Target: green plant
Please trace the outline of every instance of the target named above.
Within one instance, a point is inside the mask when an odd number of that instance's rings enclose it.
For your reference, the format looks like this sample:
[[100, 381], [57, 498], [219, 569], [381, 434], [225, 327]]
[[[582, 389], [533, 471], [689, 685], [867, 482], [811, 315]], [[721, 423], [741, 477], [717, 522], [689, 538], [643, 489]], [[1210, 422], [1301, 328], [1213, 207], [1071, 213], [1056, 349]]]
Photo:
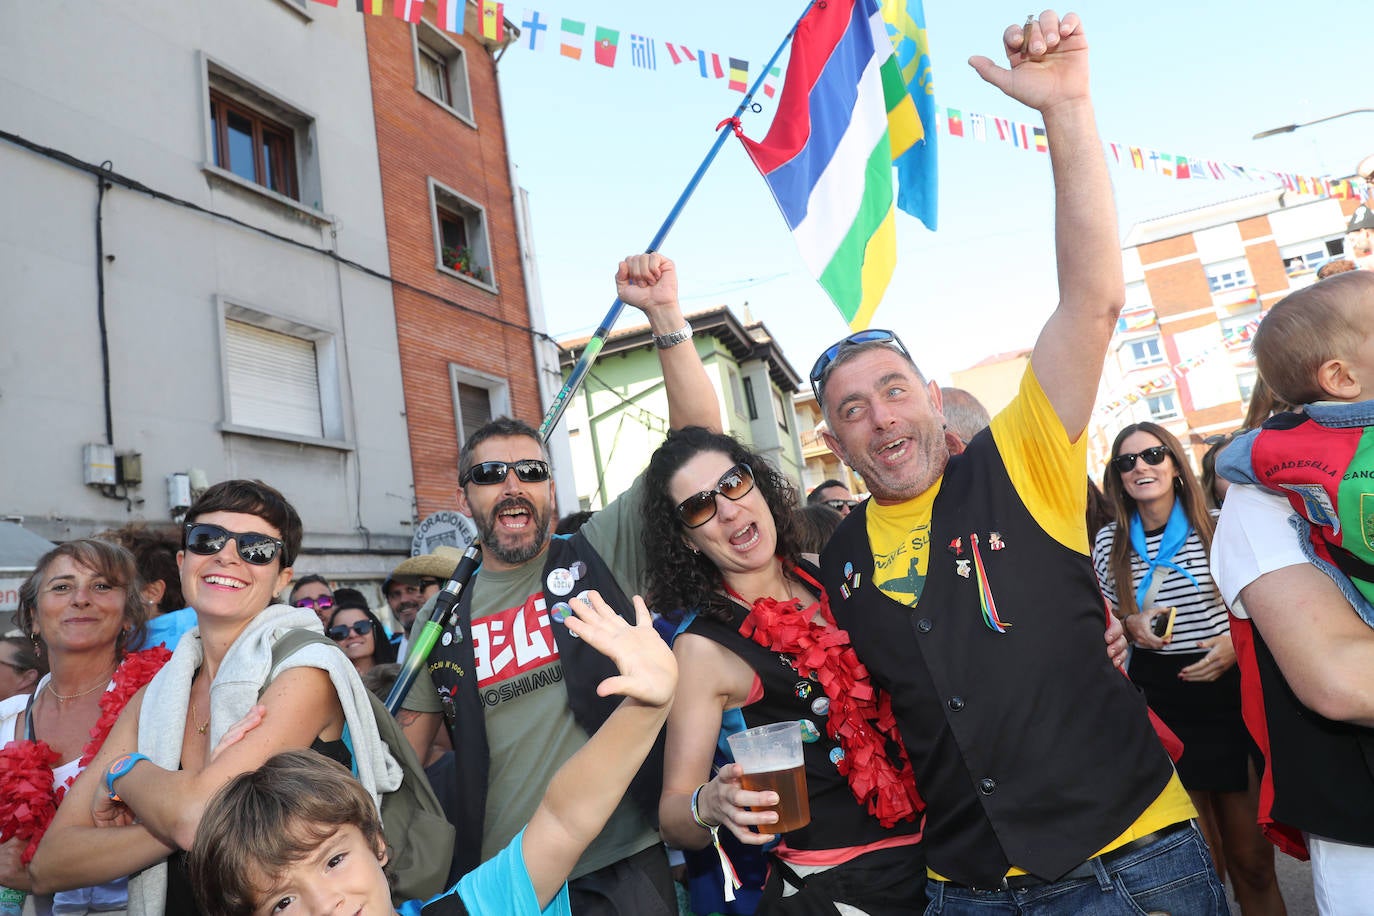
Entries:
[[488, 273], [487, 269], [476, 263], [472, 249], [467, 246], [444, 246], [441, 253], [444, 266], [484, 283], [488, 282]]

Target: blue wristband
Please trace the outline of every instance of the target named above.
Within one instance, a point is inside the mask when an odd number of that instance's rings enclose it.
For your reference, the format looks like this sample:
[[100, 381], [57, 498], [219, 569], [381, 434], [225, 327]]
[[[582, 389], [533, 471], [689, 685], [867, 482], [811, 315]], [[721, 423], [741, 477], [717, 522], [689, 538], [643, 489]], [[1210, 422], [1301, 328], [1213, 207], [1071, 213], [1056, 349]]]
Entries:
[[109, 765], [105, 775], [105, 782], [109, 798], [115, 801], [122, 801], [115, 791], [114, 785], [116, 780], [130, 772], [137, 763], [144, 760], [151, 760], [146, 755], [139, 753], [124, 754], [116, 759]]

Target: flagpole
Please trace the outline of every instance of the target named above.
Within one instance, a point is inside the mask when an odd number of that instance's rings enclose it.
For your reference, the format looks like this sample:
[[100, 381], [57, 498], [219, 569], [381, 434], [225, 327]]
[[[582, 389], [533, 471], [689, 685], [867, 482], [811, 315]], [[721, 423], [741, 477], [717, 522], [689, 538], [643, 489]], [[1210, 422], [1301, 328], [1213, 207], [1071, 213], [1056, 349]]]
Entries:
[[[474, 541], [465, 552], [453, 575], [437, 595], [433, 609], [418, 633], [386, 701], [386, 707], [393, 715], [397, 713], [444, 628], [458, 625], [456, 606], [471, 577], [481, 565], [481, 545]], [[539, 430], [541, 439], [547, 442], [572, 396], [580, 386], [624, 307], [624, 303], [617, 297], [572, 371], [567, 381], [550, 406]], [[658, 250], [732, 131], [718, 129], [718, 136], [646, 249], [649, 254]], [[809, 0], [803, 13], [792, 26], [745, 95], [732, 117], [721, 123], [720, 127], [739, 121], [794, 34], [815, 0]], [[458, 631], [457, 639], [467, 638]]]
[[[617, 297], [583, 350], [582, 354], [562, 388], [555, 397], [542, 422], [539, 431], [544, 441], [548, 440], [567, 407], [571, 397], [580, 387], [624, 308], [624, 302]], [[644, 251], [651, 253], [658, 251], [702, 179], [732, 132], [718, 128], [717, 137], [649, 244]], [[737, 123], [748, 108], [774, 65], [791, 40], [815, 0], [809, 0], [802, 14], [787, 32], [779, 46], [771, 56], [731, 117], [721, 122], [720, 127]]]

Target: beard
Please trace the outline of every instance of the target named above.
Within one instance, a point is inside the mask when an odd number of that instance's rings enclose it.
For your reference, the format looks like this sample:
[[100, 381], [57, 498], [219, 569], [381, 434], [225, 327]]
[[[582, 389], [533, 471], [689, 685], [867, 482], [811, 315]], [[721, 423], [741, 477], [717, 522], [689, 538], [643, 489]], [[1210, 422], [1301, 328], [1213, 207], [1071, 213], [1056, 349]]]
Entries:
[[[534, 558], [542, 552], [548, 541], [551, 513], [547, 510], [541, 514], [529, 500], [514, 498], [499, 502], [485, 518], [475, 519], [483, 549], [506, 565], [517, 566]], [[500, 513], [514, 507], [524, 508], [528, 513], [531, 521], [527, 531], [517, 535], [503, 535], [496, 521]]]

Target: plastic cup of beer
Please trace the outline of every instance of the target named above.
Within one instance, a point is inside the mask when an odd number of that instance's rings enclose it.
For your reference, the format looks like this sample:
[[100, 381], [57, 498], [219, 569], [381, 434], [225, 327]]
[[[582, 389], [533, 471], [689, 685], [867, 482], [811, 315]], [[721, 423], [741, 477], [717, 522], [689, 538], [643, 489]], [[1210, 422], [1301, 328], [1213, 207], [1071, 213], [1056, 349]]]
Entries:
[[773, 791], [780, 799], [775, 808], [779, 818], [775, 824], [758, 826], [761, 833], [785, 833], [807, 825], [810, 820], [809, 800], [804, 769], [803, 746], [799, 720], [756, 727], [727, 736], [735, 761], [743, 767], [742, 787], [751, 791]]

